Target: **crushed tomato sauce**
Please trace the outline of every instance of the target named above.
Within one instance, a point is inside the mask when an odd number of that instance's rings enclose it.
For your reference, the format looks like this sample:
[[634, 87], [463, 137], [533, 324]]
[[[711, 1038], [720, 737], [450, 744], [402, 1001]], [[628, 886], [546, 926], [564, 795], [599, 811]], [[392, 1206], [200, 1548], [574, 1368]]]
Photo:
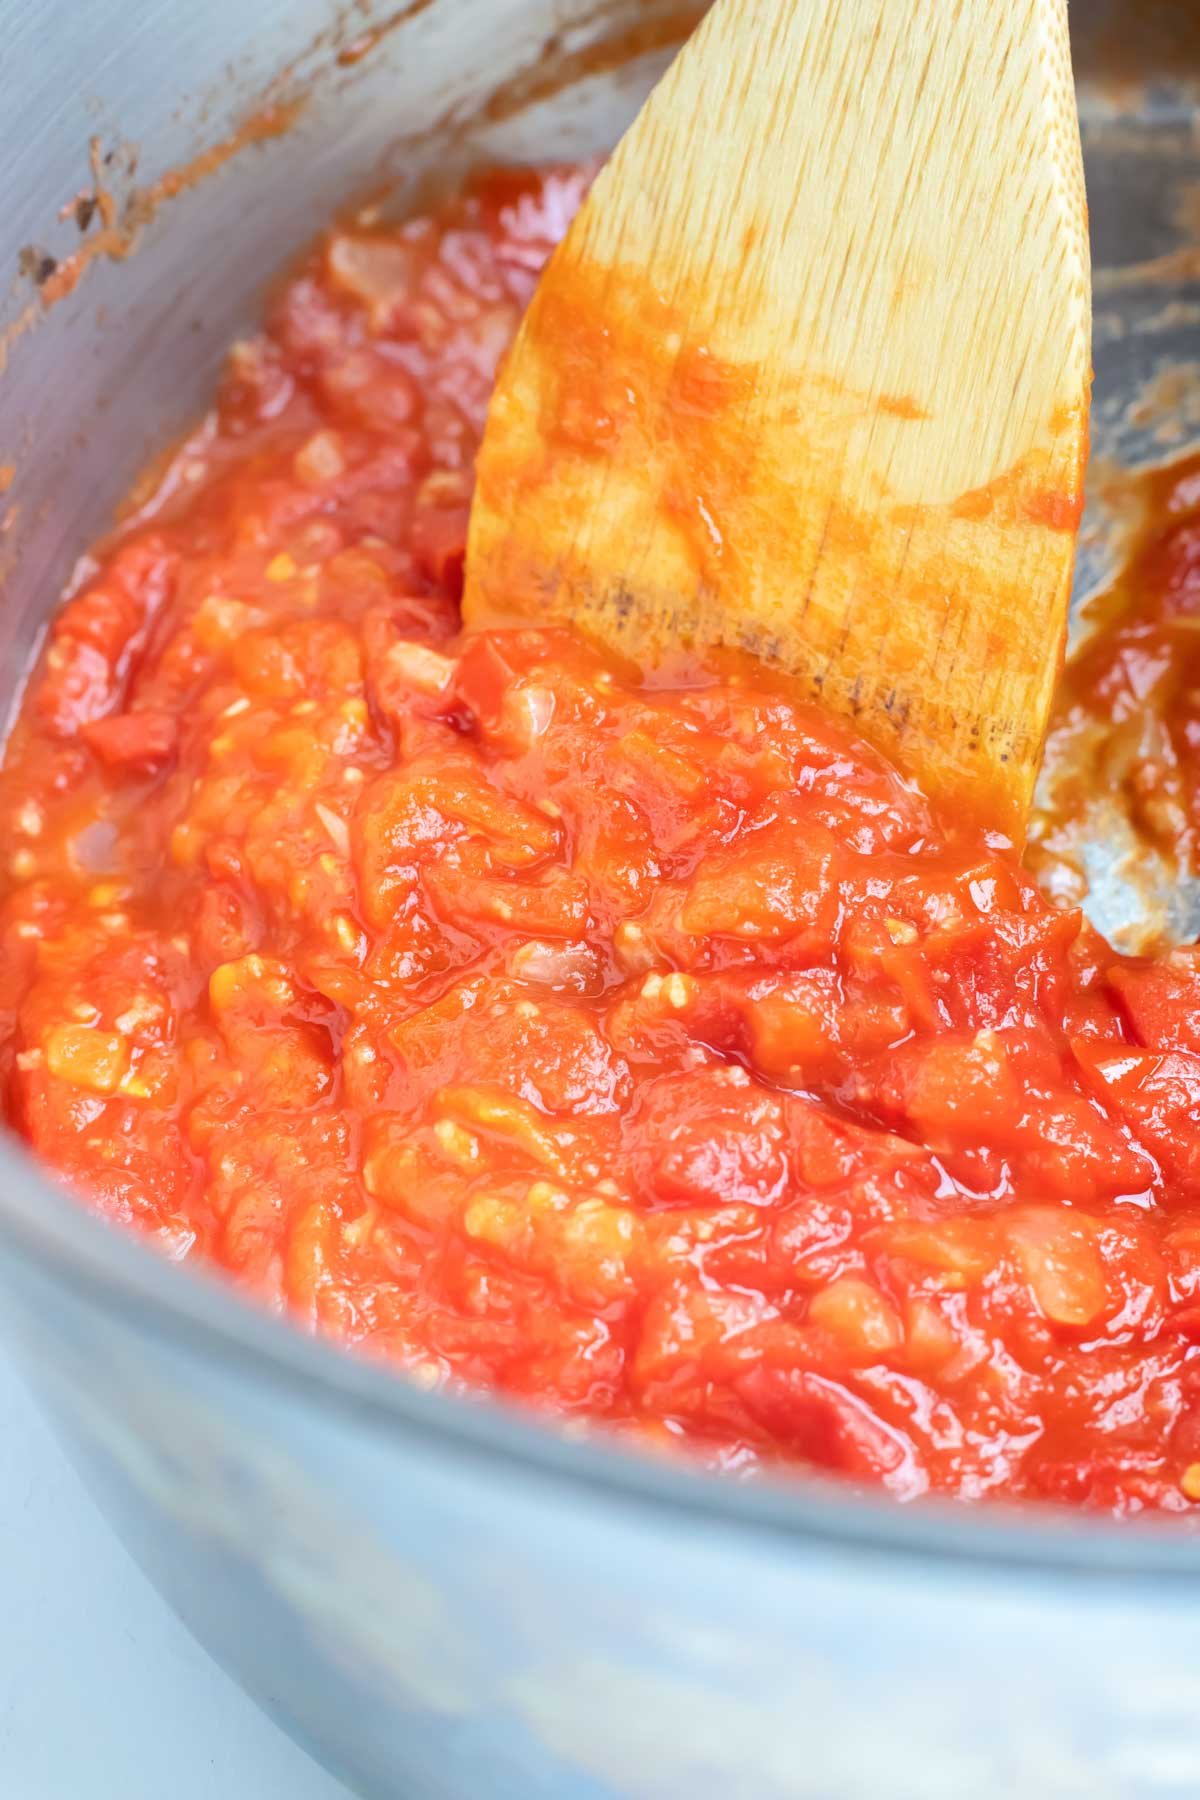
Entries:
[[280, 293], [261, 337], [235, 348], [213, 412], [118, 533], [90, 559], [52, 626], [0, 775], [7, 872], [0, 918], [0, 1069], [11, 1123], [92, 1210], [137, 1230], [171, 1257], [213, 1264], [270, 1306], [429, 1385], [493, 1391], [733, 1470], [815, 1465], [894, 1492], [1051, 1497], [1124, 1513], [1200, 1502], [1200, 952], [1122, 959], [1075, 910], [1055, 909], [1011, 856], [948, 832], [915, 789], [849, 732], [743, 665], [636, 672], [563, 629], [457, 634], [471, 467], [498, 358], [587, 181], [581, 171], [485, 179], [430, 219], [335, 230]]

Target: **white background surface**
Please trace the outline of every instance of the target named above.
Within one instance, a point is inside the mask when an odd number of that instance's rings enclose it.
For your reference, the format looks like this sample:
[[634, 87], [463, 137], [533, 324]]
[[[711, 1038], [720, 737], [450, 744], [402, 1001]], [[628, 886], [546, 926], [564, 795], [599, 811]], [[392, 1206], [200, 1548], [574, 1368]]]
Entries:
[[351, 1800], [347, 1790], [320, 1770], [253, 1706], [188, 1636], [110, 1532], [4, 1355], [0, 1351], [0, 1797], [17, 1800]]

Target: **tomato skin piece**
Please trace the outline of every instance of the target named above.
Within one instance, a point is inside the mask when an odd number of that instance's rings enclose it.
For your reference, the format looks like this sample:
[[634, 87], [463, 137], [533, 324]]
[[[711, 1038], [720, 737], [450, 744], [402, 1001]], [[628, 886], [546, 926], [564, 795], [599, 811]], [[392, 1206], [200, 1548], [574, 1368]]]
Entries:
[[110, 716], [82, 725], [80, 735], [89, 748], [107, 765], [151, 772], [158, 770], [174, 756], [178, 740], [178, 723], [171, 714], [147, 711]]
[[884, 1424], [865, 1403], [855, 1398], [844, 1386], [816, 1373], [760, 1367], [740, 1378], [739, 1393], [757, 1419], [799, 1443], [814, 1462], [849, 1475], [892, 1485], [903, 1479], [912, 1452], [900, 1434]]
[[[458, 613], [474, 463], [497, 364], [591, 173], [572, 169], [486, 176], [422, 221], [335, 227], [279, 291], [262, 332], [235, 347], [211, 417], [94, 559], [57, 616], [0, 769], [0, 1081], [10, 1122], [83, 1203], [178, 1260], [202, 1259], [257, 1302], [427, 1387], [494, 1393], [653, 1450], [747, 1473], [816, 1471], [894, 1494], [1038, 1499], [1126, 1514], [1195, 1508], [1200, 1457], [1200, 958], [1119, 957], [1073, 907], [1049, 904], [1027, 867], [936, 813], [886, 760], [781, 678], [735, 654], [641, 669], [560, 625], [462, 632]], [[1156, 709], [1157, 759], [1133, 784], [1182, 857], [1200, 816], [1200, 669], [1174, 621], [1194, 610], [1199, 483], [1139, 565], [1143, 611], [1084, 661], [1074, 705], [1134, 730]], [[684, 343], [679, 404], [711, 420], [744, 376]], [[547, 427], [596, 441], [610, 426], [584, 390]]]

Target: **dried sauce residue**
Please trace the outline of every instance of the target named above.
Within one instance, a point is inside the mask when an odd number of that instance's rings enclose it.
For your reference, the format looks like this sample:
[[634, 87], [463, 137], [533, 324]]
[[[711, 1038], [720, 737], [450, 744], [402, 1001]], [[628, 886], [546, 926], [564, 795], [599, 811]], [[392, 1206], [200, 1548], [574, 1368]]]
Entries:
[[558, 35], [548, 37], [537, 60], [501, 85], [478, 110], [477, 117], [488, 124], [502, 122], [586, 78], [613, 71], [641, 57], [677, 47], [693, 30], [707, 7], [699, 0], [683, 0], [683, 4], [644, 20], [613, 37], [569, 50]]
[[299, 101], [270, 105], [249, 116], [232, 134], [198, 152], [187, 162], [168, 170], [148, 187], [134, 189], [120, 204], [107, 184], [105, 161], [100, 138], [93, 138], [88, 146], [93, 186], [70, 205], [82, 229], [99, 220], [99, 228], [72, 255], [58, 262], [39, 283], [42, 306], [48, 309], [73, 291], [96, 260], [122, 261], [134, 251], [143, 230], [154, 220], [163, 204], [198, 185], [247, 148], [280, 137], [295, 122]]
[[[301, 64], [315, 51], [331, 52], [335, 68], [354, 68], [398, 29], [429, 10], [433, 0], [409, 0], [381, 21], [345, 38], [346, 20], [316, 36], [306, 50], [280, 70], [259, 104], [232, 133], [118, 201], [107, 173], [115, 151], [102, 152], [98, 138], [89, 147], [92, 181], [60, 209], [60, 220], [73, 218], [80, 232], [93, 234], [66, 258], [33, 244], [22, 249], [19, 273], [36, 285], [39, 294], [0, 331], [0, 374], [14, 345], [56, 303], [74, 291], [96, 260], [124, 261], [136, 248], [142, 232], [156, 217], [164, 203], [193, 188], [249, 147], [284, 135], [294, 123], [311, 82], [311, 72], [301, 77]], [[534, 62], [497, 89], [472, 118], [501, 121], [589, 76], [608, 72], [640, 57], [675, 47], [690, 33], [705, 10], [704, 0], [683, 0], [601, 40], [570, 49], [556, 32], [546, 40]], [[600, 0], [593, 17], [580, 23], [600, 22], [609, 10], [608, 0]]]
[[1163, 82], [1177, 83], [1200, 76], [1200, 14], [1193, 6], [1180, 4], [1178, 0], [1136, 0], [1136, 5], [1103, 0], [1092, 9], [1097, 15], [1074, 46], [1077, 81], [1108, 95], [1118, 104], [1139, 100], [1145, 88]]
[[[1190, 921], [1196, 876], [1200, 876], [1200, 456], [1126, 478], [1131, 514], [1141, 518], [1126, 565], [1111, 586], [1090, 603], [1083, 622], [1090, 629], [1065, 670], [1057, 694], [1027, 858], [1046, 891], [1075, 904], [1091, 890], [1099, 910], [1118, 903], [1136, 916], [1100, 919], [1103, 928], [1139, 950], [1196, 933], [1200, 919]], [[1096, 894], [1096, 869], [1111, 895]]]
[[354, 66], [366, 58], [396, 29], [427, 11], [434, 0], [408, 0], [408, 4], [401, 7], [385, 19], [363, 30], [338, 52], [336, 60], [340, 67]]
[[1141, 262], [1094, 270], [1093, 287], [1095, 295], [1106, 295], [1132, 288], [1153, 287], [1173, 287], [1200, 282], [1200, 245], [1185, 244], [1158, 257]]

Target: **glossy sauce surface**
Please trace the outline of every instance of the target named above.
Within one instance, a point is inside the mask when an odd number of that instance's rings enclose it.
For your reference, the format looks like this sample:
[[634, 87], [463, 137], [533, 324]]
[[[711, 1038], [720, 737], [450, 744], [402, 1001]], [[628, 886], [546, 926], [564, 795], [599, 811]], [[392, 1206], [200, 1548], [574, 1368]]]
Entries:
[[1066, 893], [1100, 797], [1144, 853], [1145, 907], [1134, 938], [1149, 943], [1161, 927], [1161, 885], [1200, 871], [1200, 457], [1190, 456], [1124, 483], [1121, 495], [1140, 515], [1128, 561], [1108, 590], [1094, 599], [1085, 618], [1087, 634], [1061, 679], [1047, 751], [1043, 797], [1049, 801], [1047, 817], [1035, 821], [1036, 844], [1031, 859], [1049, 886]]
[[729, 1470], [818, 1466], [896, 1493], [1055, 1498], [1125, 1513], [1200, 1502], [1200, 955], [1121, 959], [1075, 911], [1052, 907], [1012, 857], [946, 828], [915, 789], [853, 735], [747, 664], [636, 671], [566, 631], [458, 632], [471, 468], [497, 363], [587, 176], [554, 171], [488, 179], [429, 220], [335, 230], [280, 293], [261, 338], [235, 348], [214, 410], [115, 537], [86, 562], [31, 683], [0, 781], [7, 868], [0, 918], [0, 1068], [11, 1123], [88, 1205], [179, 1259], [201, 1258], [271, 1307], [429, 1385], [487, 1390]]

